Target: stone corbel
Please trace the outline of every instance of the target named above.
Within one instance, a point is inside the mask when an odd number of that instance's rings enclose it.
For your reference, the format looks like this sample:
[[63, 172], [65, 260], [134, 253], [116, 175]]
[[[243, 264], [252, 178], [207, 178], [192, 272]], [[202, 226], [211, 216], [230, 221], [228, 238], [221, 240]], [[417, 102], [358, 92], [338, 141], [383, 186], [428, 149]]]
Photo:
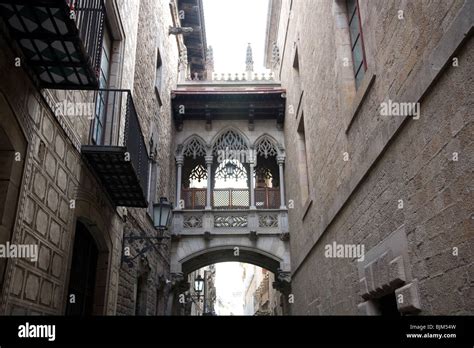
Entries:
[[179, 294], [189, 290], [190, 285], [187, 281], [182, 273], [172, 273], [171, 276], [171, 290]]
[[281, 293], [286, 296], [290, 294], [291, 292], [291, 273], [286, 271], [278, 270], [276, 276], [276, 280], [272, 283], [273, 288], [277, 290]]

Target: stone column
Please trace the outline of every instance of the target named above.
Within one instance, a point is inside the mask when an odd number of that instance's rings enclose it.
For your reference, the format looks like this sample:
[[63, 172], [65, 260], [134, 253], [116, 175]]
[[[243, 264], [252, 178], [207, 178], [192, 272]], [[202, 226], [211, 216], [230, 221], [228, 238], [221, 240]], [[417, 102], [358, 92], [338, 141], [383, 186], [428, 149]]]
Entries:
[[177, 173], [176, 194], [176, 204], [175, 209], [179, 210], [181, 207], [180, 203], [181, 199], [181, 195], [182, 177], [182, 168], [184, 161], [184, 156], [180, 155], [178, 155], [179, 156], [176, 156], [177, 169]]
[[205, 209], [207, 210], [211, 210], [212, 208], [211, 200], [212, 184], [212, 177], [211, 179], [212, 173], [212, 169], [213, 157], [212, 155], [210, 156], [205, 156], [205, 158], [207, 169], [207, 184], [206, 201], [206, 205]]
[[279, 166], [279, 173], [280, 193], [281, 202], [280, 205], [280, 209], [286, 209], [285, 187], [284, 184], [284, 171], [283, 164], [284, 166], [285, 157], [280, 155], [281, 156], [277, 156], [277, 162]]
[[255, 165], [255, 160], [253, 151], [252, 150], [252, 155], [250, 156], [249, 165], [249, 170], [250, 186], [249, 184], [250, 190], [250, 207], [251, 211], [256, 209], [255, 200], [255, 184], [253, 178], [254, 169]]
[[187, 80], [188, 74], [188, 60], [187, 51], [184, 47], [184, 49], [182, 49], [180, 53], [179, 63], [178, 70], [179, 68], [178, 77], [178, 82], [184, 82]]

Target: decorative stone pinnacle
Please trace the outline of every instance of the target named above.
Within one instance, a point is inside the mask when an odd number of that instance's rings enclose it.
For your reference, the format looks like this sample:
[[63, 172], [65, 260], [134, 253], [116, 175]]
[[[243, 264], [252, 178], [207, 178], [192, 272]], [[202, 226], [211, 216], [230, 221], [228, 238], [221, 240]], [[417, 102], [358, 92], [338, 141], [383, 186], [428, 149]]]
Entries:
[[206, 53], [206, 62], [208, 65], [209, 66], [213, 68], [214, 66], [213, 50], [212, 46], [209, 46]]
[[251, 44], [249, 42], [248, 44], [246, 56], [246, 71], [251, 72], [253, 72], [253, 60]]
[[272, 69], [275, 71], [279, 65], [280, 63], [280, 55], [278, 46], [275, 41], [274, 43], [273, 41], [272, 53], [272, 57], [271, 61]]

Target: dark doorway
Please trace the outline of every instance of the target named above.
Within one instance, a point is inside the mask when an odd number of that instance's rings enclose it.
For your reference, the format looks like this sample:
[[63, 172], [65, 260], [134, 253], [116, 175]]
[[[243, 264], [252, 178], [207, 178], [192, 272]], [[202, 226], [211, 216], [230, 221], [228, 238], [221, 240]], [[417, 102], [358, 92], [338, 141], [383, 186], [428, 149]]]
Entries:
[[[76, 227], [76, 232], [74, 241], [73, 254], [70, 277], [66, 311], [66, 315], [89, 316], [93, 314], [94, 295], [98, 254], [98, 249], [95, 242], [87, 229], [81, 222], [77, 222]], [[75, 298], [75, 303], [71, 303], [72, 294]]]
[[400, 316], [400, 312], [398, 310], [395, 293], [391, 293], [386, 295], [376, 300], [376, 305], [380, 313], [380, 315], [384, 316], [393, 317]]

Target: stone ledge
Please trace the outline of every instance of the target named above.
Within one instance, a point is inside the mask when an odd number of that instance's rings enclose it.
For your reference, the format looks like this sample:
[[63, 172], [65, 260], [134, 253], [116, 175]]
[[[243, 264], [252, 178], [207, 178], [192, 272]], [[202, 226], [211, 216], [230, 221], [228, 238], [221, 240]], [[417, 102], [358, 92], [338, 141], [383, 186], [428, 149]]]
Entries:
[[418, 286], [418, 280], [415, 278], [412, 282], [396, 290], [395, 293], [397, 301], [397, 305], [398, 309], [401, 313], [416, 313], [421, 311], [420, 299], [419, 295]]
[[344, 118], [346, 120], [345, 133], [348, 133], [353, 122], [358, 114], [361, 107], [362, 107], [363, 103], [372, 87], [376, 77], [374, 73], [372, 68], [369, 68], [366, 72], [362, 83], [357, 91], [354, 99], [352, 105], [347, 114]]

